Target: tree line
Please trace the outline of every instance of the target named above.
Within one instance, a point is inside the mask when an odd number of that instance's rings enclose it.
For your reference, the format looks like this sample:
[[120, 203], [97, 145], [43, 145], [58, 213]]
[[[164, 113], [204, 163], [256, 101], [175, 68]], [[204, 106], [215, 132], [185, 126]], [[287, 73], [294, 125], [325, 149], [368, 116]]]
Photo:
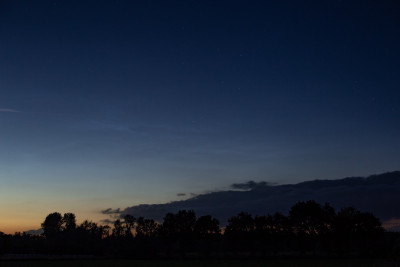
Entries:
[[400, 233], [385, 232], [379, 219], [370, 213], [359, 211], [352, 207], [344, 208], [337, 212], [328, 204], [321, 205], [311, 200], [304, 202], [299, 202], [292, 206], [287, 216], [280, 213], [253, 216], [245, 211], [231, 217], [225, 227], [221, 227], [219, 221], [210, 215], [197, 217], [193, 210], [182, 210], [176, 213], [167, 213], [162, 222], [142, 217], [137, 218], [127, 214], [114, 221], [112, 226], [100, 224], [86, 220], [78, 225], [74, 214], [55, 212], [47, 215], [42, 225], [43, 235], [30, 235], [22, 233], [11, 235], [0, 234], [0, 253], [82, 254], [116, 257], [149, 258], [181, 258], [190, 257], [243, 258], [300, 257], [398, 257], [400, 253]]

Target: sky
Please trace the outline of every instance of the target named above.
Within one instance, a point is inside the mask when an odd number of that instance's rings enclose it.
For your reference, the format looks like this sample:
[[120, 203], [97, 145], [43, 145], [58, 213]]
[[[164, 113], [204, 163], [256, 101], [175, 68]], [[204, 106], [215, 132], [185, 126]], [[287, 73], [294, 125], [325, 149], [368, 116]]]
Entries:
[[162, 203], [180, 199], [178, 194], [199, 193], [225, 189], [231, 184], [252, 180], [283, 184], [315, 179], [333, 179], [351, 176], [362, 176], [400, 169], [400, 5], [398, 1], [96, 1], [0, 1], [0, 232], [13, 232], [39, 228], [46, 215], [54, 211], [76, 213], [78, 220], [102, 220], [104, 208], [124, 208], [132, 205]]

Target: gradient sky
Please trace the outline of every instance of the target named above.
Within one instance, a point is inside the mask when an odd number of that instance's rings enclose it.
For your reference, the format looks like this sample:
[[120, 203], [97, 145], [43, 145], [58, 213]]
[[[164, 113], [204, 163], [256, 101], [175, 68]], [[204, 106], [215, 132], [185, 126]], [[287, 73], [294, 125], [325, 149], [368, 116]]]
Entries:
[[118, 1], [0, 1], [0, 231], [9, 232], [39, 228], [46, 215], [54, 211], [75, 213], [79, 220], [105, 218], [99, 211], [106, 208], [122, 208], [142, 203], [161, 203], [178, 199], [177, 193], [196, 193], [227, 188], [230, 184], [249, 180], [291, 183], [314, 179], [330, 179], [400, 170], [400, 5], [397, 1]]

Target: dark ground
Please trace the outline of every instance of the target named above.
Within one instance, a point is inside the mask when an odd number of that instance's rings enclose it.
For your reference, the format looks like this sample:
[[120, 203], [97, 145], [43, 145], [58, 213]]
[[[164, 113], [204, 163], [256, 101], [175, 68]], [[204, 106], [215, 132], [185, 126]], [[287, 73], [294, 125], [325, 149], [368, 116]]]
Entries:
[[17, 260], [12, 261], [0, 261], [0, 267], [34, 267], [38, 266], [42, 267], [51, 266], [68, 267], [66, 266], [83, 267], [95, 266], [104, 267], [117, 267], [140, 266], [150, 267], [153, 266], [230, 266], [258, 266], [285, 267], [322, 266], [326, 267], [335, 266], [352, 266], [375, 267], [400, 267], [400, 263], [398, 260], [397, 262], [385, 260]]

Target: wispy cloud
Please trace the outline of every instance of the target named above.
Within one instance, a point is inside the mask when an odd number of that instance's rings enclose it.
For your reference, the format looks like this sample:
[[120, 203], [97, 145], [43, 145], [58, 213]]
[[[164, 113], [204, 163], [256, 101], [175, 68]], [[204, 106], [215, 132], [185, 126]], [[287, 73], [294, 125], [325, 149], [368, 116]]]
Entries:
[[109, 214], [107, 215], [112, 214], [119, 214], [121, 212], [120, 208], [115, 209], [109, 208], [106, 209], [101, 211], [102, 214]]
[[101, 221], [103, 223], [109, 224], [114, 222], [114, 221], [120, 217], [122, 212], [120, 208], [115, 209], [109, 208], [102, 210], [101, 213], [109, 216], [110, 217]]
[[0, 108], [0, 112], [8, 112], [15, 113], [19, 113], [20, 111], [12, 109], [2, 108]]
[[268, 182], [263, 181], [261, 182], [247, 181], [249, 182], [239, 183], [235, 183], [230, 186], [231, 188], [241, 190], [250, 190], [259, 187], [263, 187], [272, 186], [272, 184]]

